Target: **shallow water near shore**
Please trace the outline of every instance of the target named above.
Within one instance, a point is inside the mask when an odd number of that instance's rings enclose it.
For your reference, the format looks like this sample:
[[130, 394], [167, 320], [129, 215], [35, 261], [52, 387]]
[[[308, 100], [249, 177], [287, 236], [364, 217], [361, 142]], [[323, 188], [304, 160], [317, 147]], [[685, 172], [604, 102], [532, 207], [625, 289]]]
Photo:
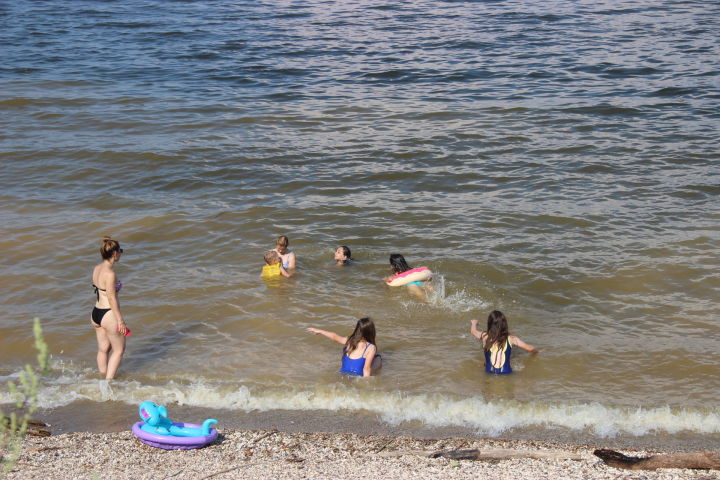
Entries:
[[[571, 5], [505, 2], [415, 2], [399, 5], [378, 2], [285, 4], [177, 2], [154, 5], [131, 1], [116, 5], [86, 2], [7, 5], [0, 9], [0, 36], [6, 60], [0, 68], [0, 220], [4, 226], [0, 242], [0, 376], [7, 381], [32, 359], [31, 318], [41, 317], [54, 368], [42, 385], [41, 408], [69, 412], [80, 402], [129, 406], [144, 401], [233, 412], [335, 412], [343, 418], [371, 418], [391, 428], [464, 429], [479, 435], [562, 431], [575, 438], [716, 438], [720, 430], [720, 320], [718, 131], [720, 6], [709, 3], [577, 2]], [[88, 316], [94, 300], [90, 276], [103, 234], [115, 236], [126, 251], [116, 269], [124, 285], [119, 298], [132, 333], [119, 378], [108, 388], [99, 385], [94, 363], [96, 344]], [[385, 365], [377, 377], [363, 381], [338, 376], [340, 348], [304, 331], [309, 325], [348, 334], [361, 315], [374, 318]], [[481, 349], [468, 333], [470, 318], [484, 319], [492, 308], [506, 312], [512, 332], [542, 349], [541, 355], [513, 354], [514, 376], [485, 376]], [[403, 253], [413, 266], [427, 265], [436, 273], [428, 303], [383, 285], [389, 253]], [[259, 278], [263, 253], [280, 233], [288, 235], [300, 262], [296, 277], [269, 284]], [[332, 251], [340, 244], [351, 246], [356, 261], [345, 269], [332, 266]]]
[[[489, 437], [474, 429], [452, 425], [441, 427], [428, 425], [419, 421], [404, 422], [392, 425], [382, 420], [376, 415], [369, 411], [293, 410], [240, 411], [225, 409], [212, 409], [183, 405], [171, 405], [168, 410], [169, 417], [175, 421], [198, 423], [209, 417], [219, 421], [217, 427], [220, 432], [235, 430], [276, 430], [293, 433], [299, 432], [354, 433], [361, 435], [382, 435], [392, 437], [398, 436], [425, 439], [454, 438], [480, 439]], [[509, 440], [532, 441], [617, 449], [667, 451], [720, 450], [720, 438], [686, 432], [670, 436], [663, 434], [599, 436], [591, 432], [560, 428], [520, 427], [504, 431], [500, 437]], [[137, 412], [137, 407], [120, 402], [96, 402], [81, 400], [68, 405], [38, 412], [38, 417], [48, 424], [53, 435], [76, 432], [89, 432], [96, 433], [129, 431], [128, 422]]]

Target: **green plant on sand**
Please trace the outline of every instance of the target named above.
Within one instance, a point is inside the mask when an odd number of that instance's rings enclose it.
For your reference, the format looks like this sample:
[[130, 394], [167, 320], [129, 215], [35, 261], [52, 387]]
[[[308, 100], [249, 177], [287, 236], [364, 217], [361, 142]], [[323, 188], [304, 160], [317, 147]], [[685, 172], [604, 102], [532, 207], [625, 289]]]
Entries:
[[42, 334], [42, 329], [39, 318], [34, 318], [33, 329], [38, 366], [34, 368], [28, 364], [18, 376], [19, 386], [12, 381], [7, 382], [8, 389], [15, 402], [15, 407], [19, 414], [14, 411], [6, 418], [0, 409], [0, 455], [0, 474], [4, 474], [12, 470], [22, 450], [22, 441], [25, 435], [31, 415], [37, 410], [39, 386], [41, 376], [49, 371], [48, 348]]

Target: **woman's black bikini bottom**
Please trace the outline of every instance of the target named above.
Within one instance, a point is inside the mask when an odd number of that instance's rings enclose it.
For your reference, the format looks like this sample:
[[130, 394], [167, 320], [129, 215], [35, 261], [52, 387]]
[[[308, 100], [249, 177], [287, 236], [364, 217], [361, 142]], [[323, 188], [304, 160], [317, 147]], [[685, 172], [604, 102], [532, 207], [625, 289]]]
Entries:
[[100, 326], [101, 324], [102, 319], [107, 312], [111, 310], [112, 309], [100, 309], [96, 307], [94, 307], [91, 316], [93, 322]]

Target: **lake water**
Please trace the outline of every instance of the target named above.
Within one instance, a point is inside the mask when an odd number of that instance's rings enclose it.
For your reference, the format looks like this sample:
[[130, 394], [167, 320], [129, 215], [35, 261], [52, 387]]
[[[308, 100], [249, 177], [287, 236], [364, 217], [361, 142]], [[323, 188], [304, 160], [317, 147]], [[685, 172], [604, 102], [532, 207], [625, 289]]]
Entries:
[[[389, 426], [415, 423], [432, 428], [461, 427], [492, 436], [524, 429], [571, 432], [579, 436], [694, 435], [709, 439], [720, 433], [720, 303], [719, 48], [720, 5], [713, 2], [314, 1], [296, 2], [129, 1], [11, 2], [0, 7], [0, 160], [0, 284], [0, 372], [5, 380], [33, 360], [31, 319], [41, 318], [55, 367], [41, 391], [41, 406], [50, 409], [78, 402], [164, 403], [238, 411], [331, 411], [376, 417]], [[124, 285], [119, 298], [132, 333], [119, 378], [108, 388], [99, 387], [95, 364], [96, 343], [89, 317], [94, 301], [90, 275], [106, 233], [119, 240], [126, 253], [115, 269]], [[348, 335], [361, 316], [374, 318], [385, 366], [377, 377], [360, 381], [339, 376], [340, 346], [304, 331], [309, 325]], [[469, 334], [470, 318], [484, 320], [493, 308], [507, 313], [512, 332], [543, 350], [538, 356], [515, 352], [511, 377], [483, 374], [482, 348]], [[426, 304], [384, 284], [390, 253], [403, 253], [412, 266], [429, 266], [435, 273], [435, 293]], [[263, 254], [280, 234], [288, 235], [299, 265], [296, 277], [272, 284], [259, 279]], [[334, 268], [331, 255], [338, 245], [349, 245], [357, 261], [347, 268]], [[3, 388], [0, 403], [11, 400]]]

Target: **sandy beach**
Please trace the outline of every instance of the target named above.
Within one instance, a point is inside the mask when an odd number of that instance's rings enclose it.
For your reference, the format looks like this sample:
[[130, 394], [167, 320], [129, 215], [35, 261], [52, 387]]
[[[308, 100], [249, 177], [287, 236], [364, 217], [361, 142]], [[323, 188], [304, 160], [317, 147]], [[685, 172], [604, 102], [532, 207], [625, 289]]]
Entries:
[[[654, 471], [629, 471], [609, 467], [592, 454], [595, 447], [542, 442], [452, 438], [436, 439], [331, 433], [290, 433], [273, 430], [222, 430], [216, 443], [201, 450], [167, 451], [144, 445], [129, 432], [101, 433], [79, 432], [25, 440], [24, 452], [7, 479], [176, 479], [281, 478], [285, 479], [330, 478], [400, 479], [433, 478], [461, 479], [470, 478], [535, 479], [551, 478], [602, 479], [720, 479], [720, 471], [669, 469]], [[498, 461], [451, 460], [446, 458], [431, 458], [427, 455], [434, 451], [473, 448], [486, 451], [505, 450], [526, 456], [549, 455], [556, 458], [516, 458]], [[623, 451], [628, 455], [641, 456], [652, 452]]]

